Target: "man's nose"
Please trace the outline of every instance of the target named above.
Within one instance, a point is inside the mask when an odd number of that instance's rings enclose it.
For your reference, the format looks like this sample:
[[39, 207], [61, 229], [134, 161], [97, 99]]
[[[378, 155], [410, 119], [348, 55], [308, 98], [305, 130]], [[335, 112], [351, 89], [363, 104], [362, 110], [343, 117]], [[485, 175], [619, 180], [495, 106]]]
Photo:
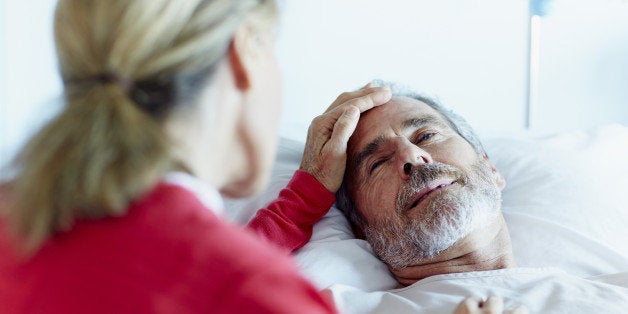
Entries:
[[410, 179], [413, 168], [419, 165], [433, 162], [431, 155], [429, 153], [418, 146], [406, 140], [399, 144], [398, 151], [397, 166], [399, 174], [404, 181]]

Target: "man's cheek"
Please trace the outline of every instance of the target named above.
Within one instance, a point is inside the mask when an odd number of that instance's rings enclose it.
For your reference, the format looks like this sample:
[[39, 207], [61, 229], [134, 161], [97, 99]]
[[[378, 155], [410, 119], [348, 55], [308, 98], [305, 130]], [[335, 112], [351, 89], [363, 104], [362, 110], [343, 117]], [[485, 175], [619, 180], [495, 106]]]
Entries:
[[366, 191], [367, 206], [363, 208], [369, 208], [369, 210], [374, 211], [371, 216], [390, 216], [389, 211], [395, 208], [396, 195], [388, 187], [384, 186], [377, 186], [379, 187], [374, 187]]

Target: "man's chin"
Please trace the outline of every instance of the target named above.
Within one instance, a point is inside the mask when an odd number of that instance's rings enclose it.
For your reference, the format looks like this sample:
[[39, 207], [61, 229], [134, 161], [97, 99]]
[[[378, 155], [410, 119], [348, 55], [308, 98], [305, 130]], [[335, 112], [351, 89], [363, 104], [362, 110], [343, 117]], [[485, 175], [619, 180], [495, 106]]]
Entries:
[[464, 184], [453, 184], [434, 192], [416, 206], [419, 210], [413, 209], [401, 214], [400, 219], [382, 221], [370, 227], [365, 228], [365, 236], [375, 251], [390, 267], [398, 269], [411, 265], [423, 264], [442, 260], [446, 260], [460, 252], [459, 248], [463, 244], [465, 249], [469, 247], [468, 243], [472, 244], [475, 236], [482, 233], [485, 228], [491, 225], [501, 217], [500, 205], [501, 201], [500, 193], [495, 184], [491, 180], [490, 169], [479, 168], [476, 172], [478, 176], [473, 177]]
[[466, 243], [494, 221], [498, 216], [483, 209], [467, 207], [461, 207], [441, 202], [440, 204], [434, 204], [438, 210], [432, 219], [410, 219], [403, 227], [394, 227], [388, 226], [378, 230], [370, 229], [366, 240], [371, 243], [379, 256], [393, 268], [402, 268], [411, 265], [418, 265], [450, 259], [456, 252], [458, 246], [462, 243]]
[[365, 235], [368, 242], [372, 245], [374, 250], [380, 257], [383, 260], [392, 267], [397, 269], [430, 261], [451, 248], [459, 241], [469, 234], [471, 230], [469, 222], [452, 219], [456, 223], [450, 224], [450, 219], [441, 216], [436, 219], [438, 220], [427, 223], [420, 220], [411, 220], [403, 226], [397, 226], [389, 225], [365, 229]]

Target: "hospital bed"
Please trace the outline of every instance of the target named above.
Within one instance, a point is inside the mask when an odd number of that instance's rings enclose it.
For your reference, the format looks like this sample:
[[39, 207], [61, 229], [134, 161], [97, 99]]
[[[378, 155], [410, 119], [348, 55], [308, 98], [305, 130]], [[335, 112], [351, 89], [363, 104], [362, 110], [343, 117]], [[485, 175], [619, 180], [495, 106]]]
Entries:
[[[315, 226], [312, 241], [294, 254], [302, 272], [320, 288], [330, 290], [339, 309], [346, 313], [452, 313], [456, 305], [465, 297], [474, 296], [485, 298], [491, 295], [503, 296], [506, 310], [523, 303], [532, 313], [627, 313], [628, 306], [628, 127], [616, 123], [590, 129], [539, 136], [526, 134], [506, 135], [481, 135], [488, 154], [508, 183], [503, 193], [503, 211], [512, 239], [516, 268], [441, 275], [426, 278], [401, 289], [384, 264], [376, 258], [367, 242], [355, 238], [345, 217], [335, 207]], [[255, 211], [274, 198], [298, 167], [303, 147], [303, 142], [282, 138], [270, 184], [263, 193], [244, 200], [227, 200], [228, 211], [234, 221], [244, 224], [254, 215]]]

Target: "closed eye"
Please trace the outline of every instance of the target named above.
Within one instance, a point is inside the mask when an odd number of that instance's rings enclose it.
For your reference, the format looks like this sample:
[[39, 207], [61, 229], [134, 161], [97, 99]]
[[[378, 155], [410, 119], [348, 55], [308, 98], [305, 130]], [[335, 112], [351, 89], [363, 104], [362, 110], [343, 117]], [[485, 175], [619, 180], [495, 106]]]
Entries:
[[369, 174], [370, 174], [374, 171], [385, 162], [386, 162], [387, 159], [381, 159], [373, 163], [373, 164], [369, 170]]

